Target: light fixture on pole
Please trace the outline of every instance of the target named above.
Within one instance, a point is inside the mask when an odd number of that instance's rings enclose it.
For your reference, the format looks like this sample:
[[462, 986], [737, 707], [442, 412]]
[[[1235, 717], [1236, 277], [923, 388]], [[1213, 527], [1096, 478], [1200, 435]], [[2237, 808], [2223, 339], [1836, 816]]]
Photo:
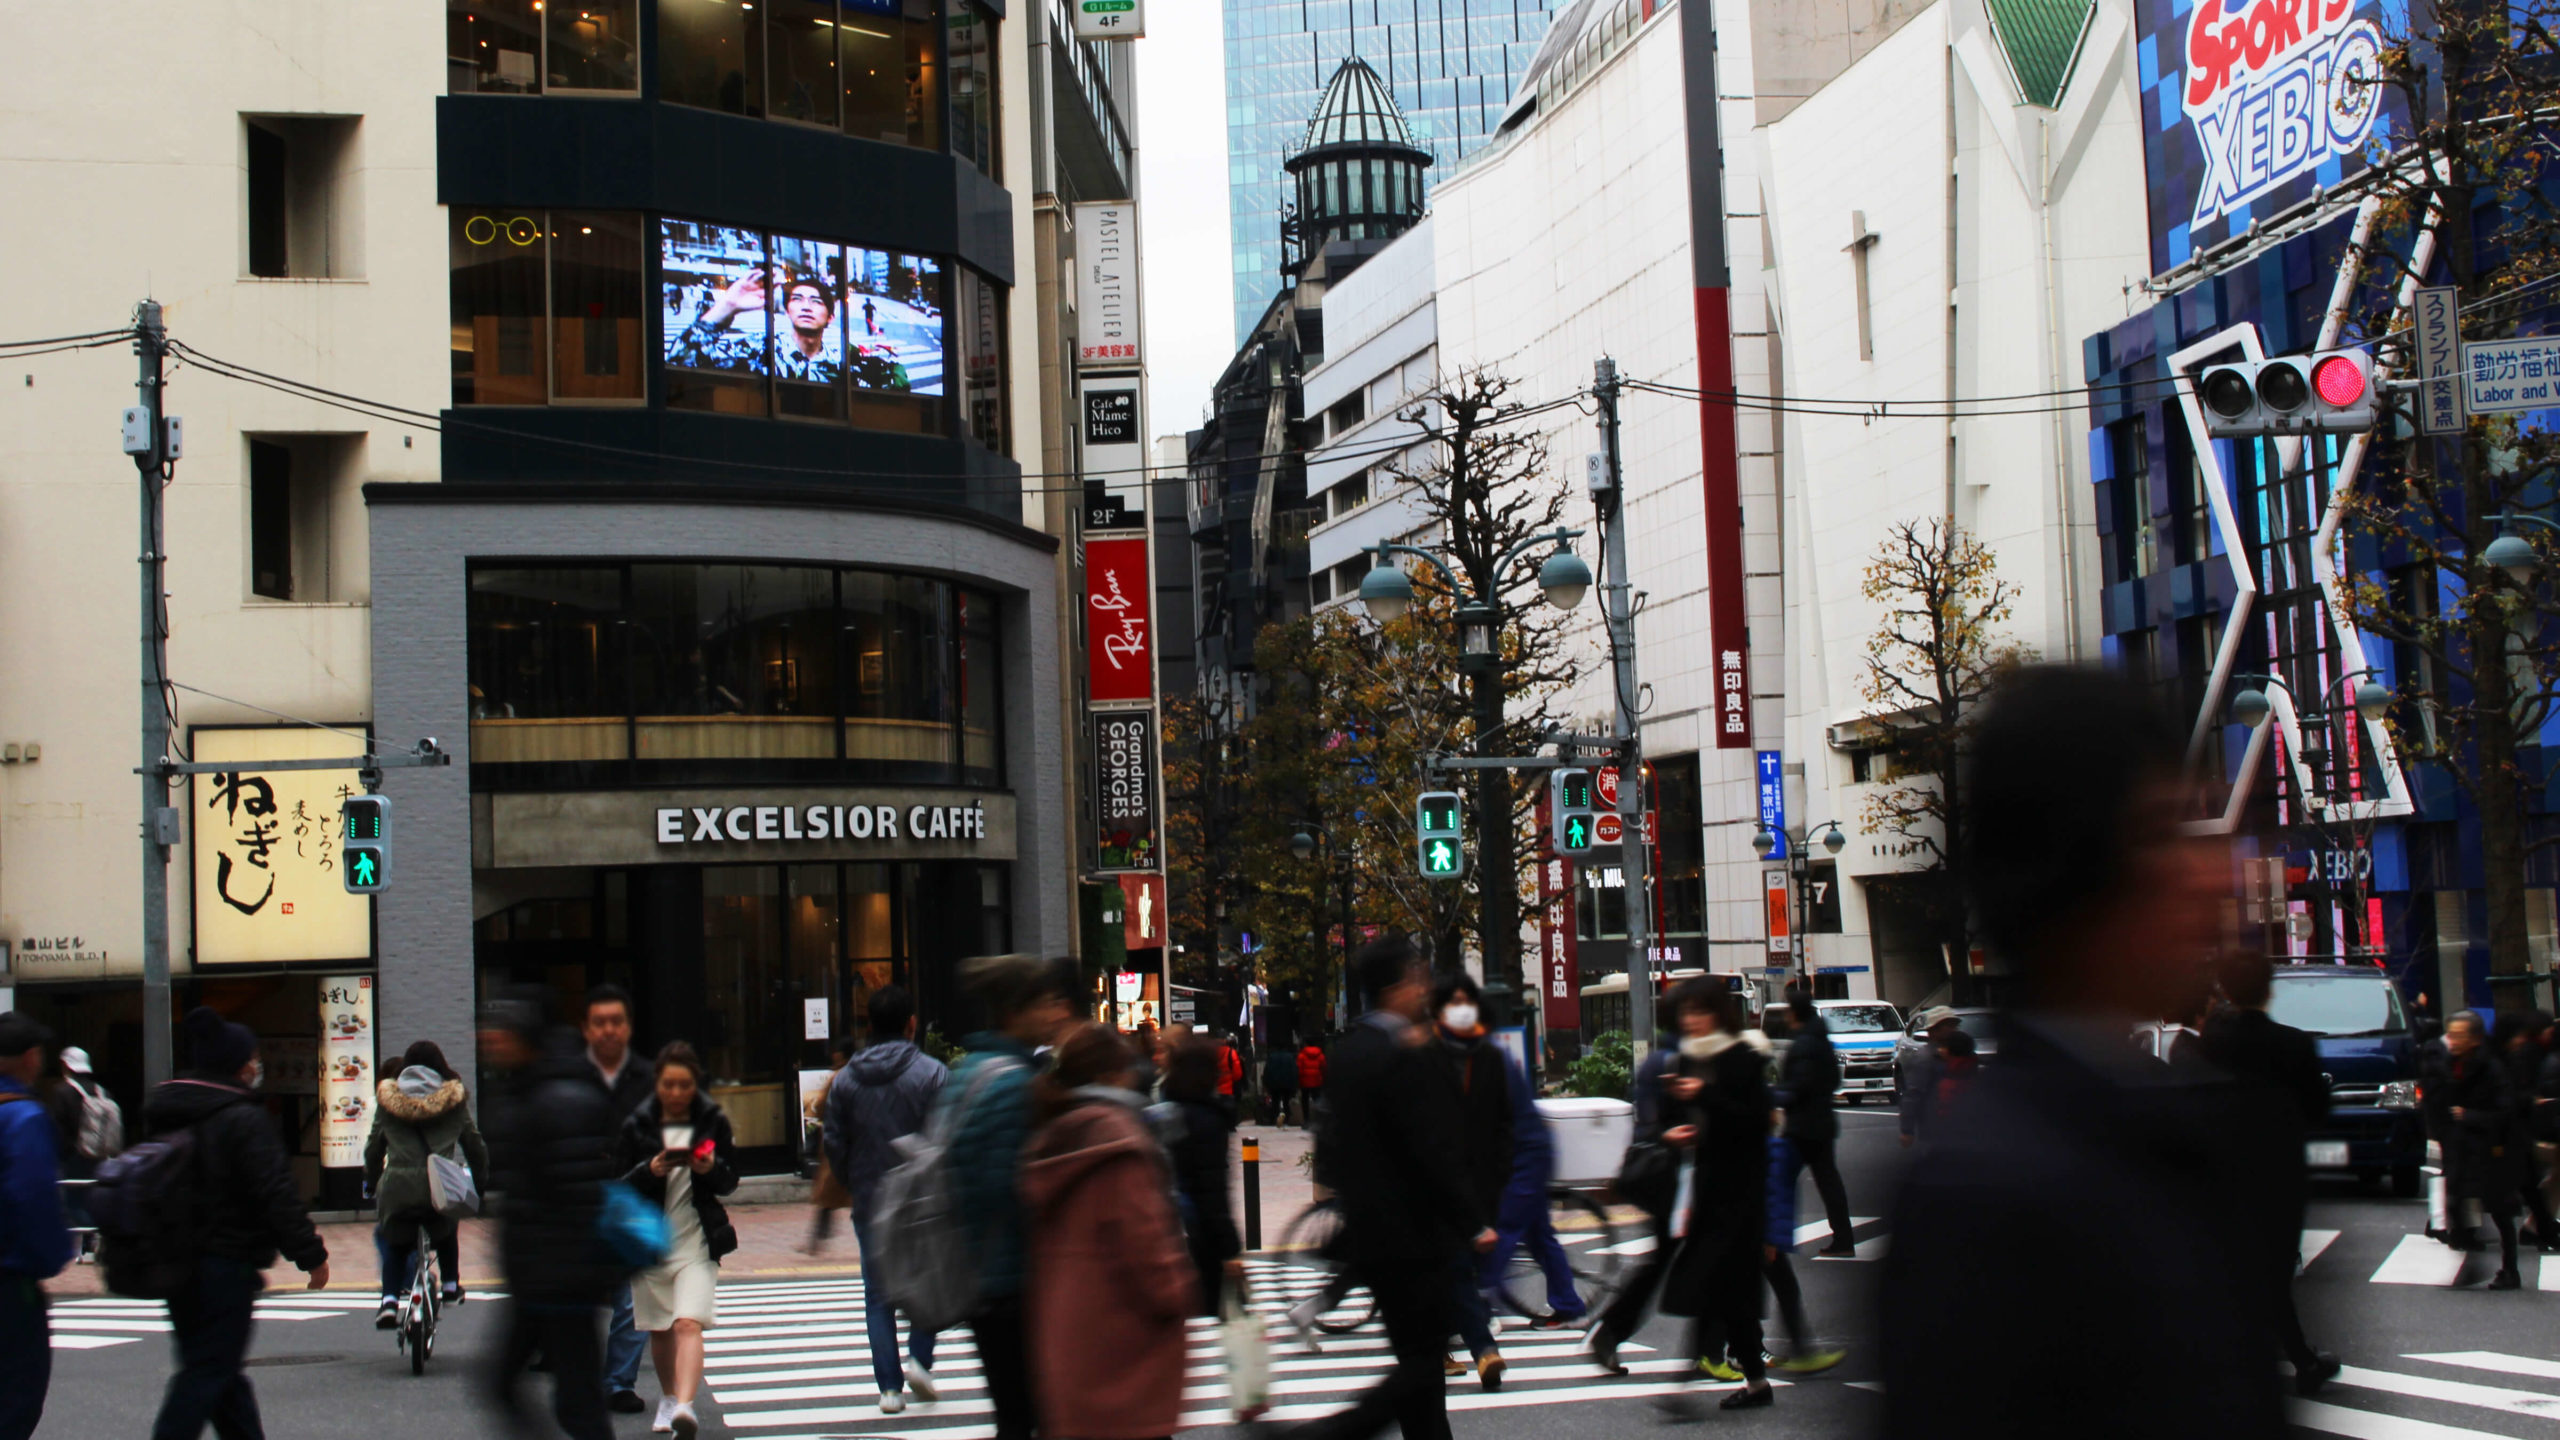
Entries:
[[1542, 565], [1539, 572], [1539, 585], [1548, 603], [1558, 609], [1571, 610], [1579, 605], [1591, 586], [1592, 576], [1589, 566], [1569, 549], [1559, 548]]
[[2499, 533], [2481, 552], [2480, 559], [2503, 572], [2519, 587], [2531, 584], [2540, 567], [2540, 558], [2532, 544], [2516, 532], [2517, 525], [2533, 525], [2560, 535], [2560, 525], [2542, 517], [2515, 511], [2504, 511], [2489, 517], [2499, 525]]
[[1382, 556], [1362, 580], [1359, 591], [1359, 598], [1372, 616], [1382, 623], [1392, 624], [1407, 615], [1413, 601], [1414, 592], [1410, 577], [1400, 568]]
[[[2245, 674], [2232, 677], [2237, 680], [2257, 682], [2235, 693], [2229, 709], [2229, 720], [2255, 730], [2264, 726], [2274, 710], [2266, 686], [2273, 686], [2295, 694], [2281, 678], [2263, 674]], [[2366, 676], [2351, 692], [2351, 705], [2358, 716], [2368, 722], [2380, 722], [2398, 700], [2395, 692], [2371, 677], [2378, 673], [2369, 669], [2348, 672], [2330, 683], [2322, 692], [2322, 699], [2349, 680]]]

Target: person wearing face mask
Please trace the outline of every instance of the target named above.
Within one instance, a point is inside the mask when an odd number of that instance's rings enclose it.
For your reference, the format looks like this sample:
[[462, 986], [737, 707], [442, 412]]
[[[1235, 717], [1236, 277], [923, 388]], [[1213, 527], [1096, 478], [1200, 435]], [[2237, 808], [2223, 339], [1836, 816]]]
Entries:
[[307, 1288], [317, 1290], [329, 1283], [329, 1259], [296, 1185], [276, 1124], [255, 1093], [265, 1076], [253, 1032], [200, 1005], [182, 1023], [189, 1069], [149, 1093], [144, 1112], [147, 1139], [161, 1139], [183, 1131], [192, 1132], [198, 1257], [195, 1275], [168, 1303], [178, 1367], [168, 1383], [152, 1434], [153, 1440], [196, 1440], [209, 1422], [224, 1440], [262, 1440], [263, 1431], [255, 1395], [243, 1368], [250, 1344], [255, 1301], [264, 1286], [261, 1272], [283, 1253], [308, 1275]]
[[[1460, 973], [1442, 977], [1434, 986], [1430, 1008], [1437, 1021], [1431, 1053], [1447, 1073], [1460, 1101], [1456, 1136], [1461, 1180], [1482, 1216], [1497, 1217], [1511, 1172], [1513, 1108], [1505, 1057], [1489, 1039], [1480, 1019], [1481, 992], [1472, 978]], [[1450, 1284], [1456, 1333], [1466, 1346], [1484, 1389], [1499, 1390], [1507, 1364], [1494, 1344], [1489, 1306], [1479, 1279], [1478, 1257], [1462, 1253], [1455, 1255]], [[1454, 1375], [1464, 1371], [1454, 1358], [1446, 1368]]]

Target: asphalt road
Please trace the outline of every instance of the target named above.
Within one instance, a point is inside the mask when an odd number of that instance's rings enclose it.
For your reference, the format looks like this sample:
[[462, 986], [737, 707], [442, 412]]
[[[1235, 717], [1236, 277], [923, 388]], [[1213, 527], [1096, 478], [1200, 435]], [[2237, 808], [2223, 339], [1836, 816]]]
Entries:
[[[2423, 1206], [2339, 1185], [2321, 1188], [2310, 1217], [2300, 1298], [2316, 1343], [2340, 1353], [2353, 1368], [2321, 1401], [2294, 1411], [2304, 1432], [2380, 1440], [2457, 1440], [2466, 1436], [2549, 1437], [2560, 1414], [2560, 1293], [2560, 1257], [2524, 1259], [2525, 1291], [2448, 1290], [2455, 1255], [2423, 1237]], [[789, 1440], [820, 1436], [971, 1440], [992, 1434], [970, 1344], [952, 1335], [938, 1363], [947, 1398], [888, 1418], [874, 1408], [854, 1279], [831, 1278], [727, 1283], [709, 1357], [706, 1433]], [[426, 1375], [414, 1378], [390, 1335], [373, 1331], [366, 1297], [276, 1290], [263, 1304], [252, 1371], [271, 1435], [351, 1434], [374, 1440], [443, 1440], [495, 1430], [478, 1395], [482, 1352], [494, 1344], [505, 1301], [485, 1297], [450, 1312]], [[1657, 1319], [1624, 1354], [1637, 1373], [1612, 1380], [1580, 1359], [1576, 1336], [1523, 1332], [1505, 1335], [1512, 1379], [1499, 1394], [1482, 1393], [1472, 1377], [1451, 1382], [1454, 1429], [1467, 1436], [1595, 1440], [1662, 1425], [1651, 1398], [1674, 1386], [1680, 1333]], [[121, 1301], [64, 1301], [54, 1309], [56, 1374], [42, 1435], [76, 1440], [147, 1433], [170, 1362], [156, 1307]], [[1783, 1387], [1774, 1408], [1702, 1422], [1770, 1437], [1858, 1435], [1876, 1417], [1874, 1343], [1862, 1317], [1888, 1227], [1878, 1220], [1860, 1225], [1861, 1260], [1798, 1260], [1814, 1325], [1847, 1346], [1850, 1358], [1830, 1375]], [[1276, 1420], [1325, 1412], [1375, 1374], [1383, 1341], [1355, 1333], [1310, 1356], [1290, 1340], [1274, 1339]], [[1899, 1152], [1890, 1111], [1844, 1109], [1843, 1166], [1855, 1216], [1879, 1215]], [[1188, 1409], [1200, 1440], [1241, 1440], [1250, 1432], [1225, 1425], [1223, 1381], [1212, 1332], [1198, 1333]], [[643, 1440], [646, 1417], [617, 1417], [617, 1434]], [[1289, 1266], [1265, 1269], [1275, 1293], [1293, 1284]], [[1820, 1214], [1808, 1185], [1801, 1218]]]

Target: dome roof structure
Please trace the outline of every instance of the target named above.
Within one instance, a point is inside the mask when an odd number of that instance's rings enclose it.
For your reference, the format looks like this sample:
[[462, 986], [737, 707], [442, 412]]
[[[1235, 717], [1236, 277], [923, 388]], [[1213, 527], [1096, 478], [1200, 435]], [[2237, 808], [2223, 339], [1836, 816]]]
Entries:
[[1312, 117], [1300, 148], [1284, 164], [1298, 184], [1297, 224], [1311, 254], [1330, 241], [1393, 238], [1417, 222], [1424, 211], [1423, 168], [1432, 163], [1429, 153], [1416, 144], [1410, 126], [1378, 73], [1356, 56], [1338, 67]]

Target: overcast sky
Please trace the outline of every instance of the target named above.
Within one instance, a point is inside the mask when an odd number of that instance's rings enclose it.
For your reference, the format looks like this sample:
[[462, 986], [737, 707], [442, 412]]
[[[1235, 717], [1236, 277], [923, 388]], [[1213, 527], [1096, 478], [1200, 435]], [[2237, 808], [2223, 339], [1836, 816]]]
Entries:
[[1157, 0], [1146, 9], [1147, 35], [1137, 43], [1139, 181], [1149, 425], [1155, 435], [1177, 434], [1199, 425], [1211, 386], [1234, 352], [1220, 5], [1213, 0]]

